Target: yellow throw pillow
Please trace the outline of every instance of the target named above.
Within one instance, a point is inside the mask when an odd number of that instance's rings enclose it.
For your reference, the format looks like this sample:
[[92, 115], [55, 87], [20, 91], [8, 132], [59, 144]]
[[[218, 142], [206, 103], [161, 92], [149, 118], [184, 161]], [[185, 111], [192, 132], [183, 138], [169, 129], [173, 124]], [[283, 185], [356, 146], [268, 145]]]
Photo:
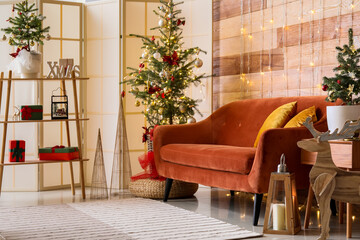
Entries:
[[313, 106], [304, 110], [299, 113], [288, 122], [284, 127], [285, 128], [297, 127], [301, 127], [302, 125], [305, 121], [308, 116], [312, 117], [312, 121], [315, 123], [317, 120], [316, 114], [316, 110], [315, 106]]
[[297, 102], [296, 101], [294, 102], [288, 103], [281, 106], [276, 109], [267, 117], [259, 131], [253, 147], [257, 147], [258, 143], [263, 132], [269, 129], [278, 128], [279, 128], [283, 127], [288, 120], [294, 115], [295, 107]]

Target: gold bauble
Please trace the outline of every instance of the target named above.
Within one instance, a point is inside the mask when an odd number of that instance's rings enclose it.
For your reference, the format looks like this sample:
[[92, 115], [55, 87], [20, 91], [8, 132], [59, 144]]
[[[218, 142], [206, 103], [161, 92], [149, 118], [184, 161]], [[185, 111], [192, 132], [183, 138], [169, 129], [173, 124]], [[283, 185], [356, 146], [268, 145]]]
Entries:
[[139, 107], [141, 104], [139, 100], [136, 100], [135, 105], [137, 107]]
[[31, 27], [28, 25], [26, 25], [25, 28], [28, 29]]
[[48, 42], [51, 38], [50, 34], [47, 34], [45, 38]]
[[179, 109], [181, 113], [185, 113], [186, 111], [186, 106], [184, 104], [180, 104]]
[[139, 89], [136, 87], [132, 87], [132, 91], [135, 92], [139, 92]]
[[3, 35], [2, 40], [4, 41], [8, 40], [7, 39], [6, 35]]
[[194, 63], [195, 67], [197, 68], [201, 68], [203, 65], [203, 61], [201, 59], [197, 58]]
[[29, 44], [32, 46], [36, 45], [35, 44], [33, 41]]
[[158, 111], [159, 114], [163, 114], [164, 108], [159, 108]]
[[153, 106], [155, 106], [155, 102], [153, 100], [150, 105]]

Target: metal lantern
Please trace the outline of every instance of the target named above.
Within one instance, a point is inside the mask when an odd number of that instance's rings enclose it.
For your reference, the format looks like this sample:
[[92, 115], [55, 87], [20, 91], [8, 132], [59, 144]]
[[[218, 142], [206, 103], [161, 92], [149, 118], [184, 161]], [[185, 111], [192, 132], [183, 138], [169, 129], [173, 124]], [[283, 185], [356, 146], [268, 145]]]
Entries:
[[278, 166], [278, 171], [271, 174], [266, 209], [265, 215], [263, 233], [284, 234], [291, 234], [293, 235], [297, 233], [301, 230], [300, 221], [300, 216], [299, 214], [295, 180], [295, 174], [287, 172], [284, 154], [281, 157], [280, 163]]
[[67, 96], [65, 91], [63, 91], [64, 93], [64, 95], [53, 95], [55, 94], [53, 93], [62, 88], [58, 88], [58, 89], [52, 91], [51, 102], [51, 119], [68, 119], [68, 96]]

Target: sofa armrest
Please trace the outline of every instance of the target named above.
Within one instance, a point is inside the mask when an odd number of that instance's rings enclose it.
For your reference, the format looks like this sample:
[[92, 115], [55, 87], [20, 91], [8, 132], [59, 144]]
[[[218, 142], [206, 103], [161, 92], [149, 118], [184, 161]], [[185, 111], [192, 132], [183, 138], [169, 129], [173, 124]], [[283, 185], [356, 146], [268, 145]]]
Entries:
[[175, 125], [169, 125], [159, 126], [155, 128], [154, 135], [154, 148], [165, 145], [175, 143], [187, 143], [192, 144], [211, 143], [212, 139], [212, 135], [210, 121], [206, 120], [196, 123], [191, 124]]
[[[271, 172], [277, 171], [277, 166], [280, 161], [281, 154], [284, 153], [286, 158], [286, 164], [289, 172], [295, 172], [296, 178], [297, 186], [301, 188], [307, 188], [309, 179], [308, 175], [310, 170], [311, 166], [301, 165], [301, 149], [297, 147], [297, 142], [303, 139], [312, 138], [312, 136], [308, 129], [304, 127], [298, 127], [296, 128], [278, 128], [265, 131], [261, 137], [257, 149], [253, 165], [249, 175], [249, 183], [256, 193], [267, 193]], [[317, 125], [322, 125], [321, 122]]]
[[153, 143], [155, 162], [157, 166], [160, 161], [161, 163], [160, 154], [160, 150], [162, 146], [169, 144], [179, 143], [190, 144], [212, 144], [212, 136], [211, 119], [208, 118], [204, 120], [197, 123], [190, 124], [176, 125], [169, 125], [159, 126], [155, 129], [154, 134], [154, 139]]

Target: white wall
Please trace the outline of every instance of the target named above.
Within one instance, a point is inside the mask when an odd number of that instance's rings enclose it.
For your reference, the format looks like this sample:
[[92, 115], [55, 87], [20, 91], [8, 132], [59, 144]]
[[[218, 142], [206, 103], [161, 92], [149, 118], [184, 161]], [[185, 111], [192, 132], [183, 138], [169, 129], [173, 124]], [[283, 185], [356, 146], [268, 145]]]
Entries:
[[[183, 29], [184, 43], [185, 41], [184, 48], [195, 47], [199, 47], [208, 53], [206, 54], [201, 53], [199, 57], [204, 63], [202, 67], [198, 69], [194, 68], [194, 74], [199, 75], [203, 73], [210, 76], [212, 72], [212, 1], [206, 0], [185, 0], [184, 4], [180, 5], [182, 11], [182, 15], [187, 19]], [[202, 117], [198, 114], [195, 115], [196, 120], [199, 121], [207, 117], [211, 114], [212, 92], [212, 78], [202, 79], [202, 83], [199, 87], [192, 86], [188, 93], [192, 98], [201, 100], [198, 108], [203, 115]]]
[[[8, 166], [4, 168], [3, 189], [5, 191], [37, 191], [37, 166]], [[37, 158], [37, 128], [36, 124], [30, 123], [23, 123], [21, 124], [8, 124], [8, 127], [5, 150], [5, 162], [8, 162], [8, 141], [16, 139], [26, 141], [25, 154], [26, 154], [25, 159], [33, 159]], [[10, 101], [9, 116], [12, 117], [14, 108], [12, 106], [36, 104], [37, 98], [37, 92], [36, 83], [31, 81], [27, 82], [15, 82], [13, 81]], [[8, 41], [0, 41], [0, 52], [2, 53], [0, 56], [0, 71], [5, 72], [5, 77], [8, 77], [8, 66], [12, 59], [8, 54], [14, 52], [14, 48], [8, 45]], [[12, 5], [3, 3], [0, 2], [0, 28], [8, 27], [8, 22], [5, 21], [12, 13]], [[6, 97], [7, 82], [4, 82], [1, 105], [1, 114], [0, 118], [4, 119]], [[0, 126], [0, 133], [3, 134], [3, 123]], [[1, 39], [4, 32], [0, 32]]]
[[109, 0], [107, 1], [97, 1], [86, 5], [86, 23], [87, 67], [87, 72], [90, 79], [87, 84], [87, 104], [88, 116], [90, 120], [87, 125], [87, 152], [90, 159], [87, 169], [87, 182], [90, 183], [92, 174], [95, 151], [97, 139], [98, 128], [101, 128], [103, 149], [108, 184], [110, 184], [114, 147], [115, 143], [117, 118], [119, 103], [119, 92], [120, 70], [119, 60], [120, 56], [119, 40], [120, 35], [119, 22], [119, 0]]

